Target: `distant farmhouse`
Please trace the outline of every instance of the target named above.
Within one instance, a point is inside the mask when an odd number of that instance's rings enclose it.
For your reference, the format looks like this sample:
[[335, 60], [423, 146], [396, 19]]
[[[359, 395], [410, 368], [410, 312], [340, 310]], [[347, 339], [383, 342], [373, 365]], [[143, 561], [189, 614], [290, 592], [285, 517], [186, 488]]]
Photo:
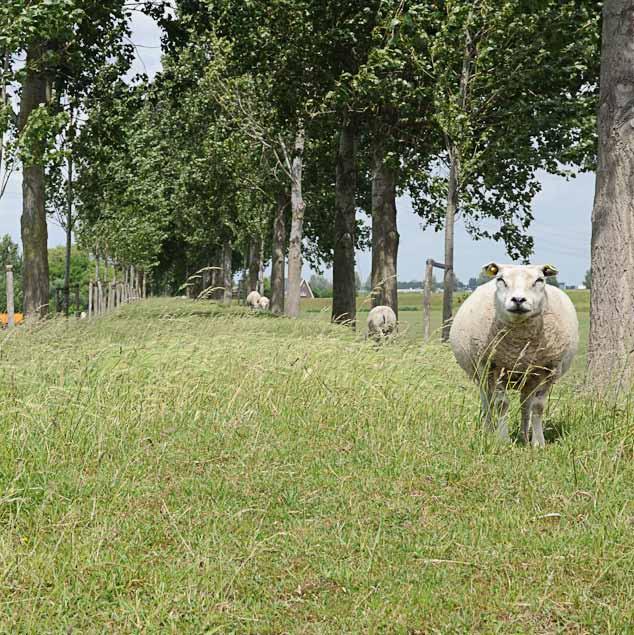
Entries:
[[[315, 298], [315, 296], [308, 281], [302, 278], [300, 285], [300, 298]], [[288, 285], [288, 280], [285, 280], [285, 293], [287, 296], [288, 290], [287, 283]]]
[[309, 283], [303, 278], [300, 285], [300, 298], [313, 298], [315, 297]]

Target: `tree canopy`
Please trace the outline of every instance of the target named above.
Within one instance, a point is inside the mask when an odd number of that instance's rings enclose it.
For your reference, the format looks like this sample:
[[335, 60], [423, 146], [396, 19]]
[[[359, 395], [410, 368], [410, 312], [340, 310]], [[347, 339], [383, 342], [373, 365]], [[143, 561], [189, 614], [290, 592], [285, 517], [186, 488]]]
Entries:
[[[531, 201], [539, 189], [538, 170], [567, 174], [593, 166], [595, 137], [592, 126], [598, 74], [599, 16], [590, 0], [387, 2], [184, 0], [130, 4], [120, 0], [29, 3], [10, 0], [0, 7], [0, 52], [5, 62], [1, 85], [15, 92], [30, 70], [44, 75], [48, 93], [20, 124], [3, 105], [0, 130], [8, 134], [3, 161], [46, 164], [46, 207], [50, 213], [65, 213], [81, 246], [94, 256], [122, 266], [134, 265], [151, 273], [156, 288], [173, 292], [201, 268], [220, 264], [222, 250], [230, 246], [233, 271], [246, 268], [258, 244], [265, 263], [276, 249], [319, 269], [332, 263], [348, 269], [349, 286], [355, 287], [354, 248], [389, 249], [372, 277], [393, 276], [398, 240], [395, 196], [407, 191], [425, 224], [442, 230], [449, 198], [472, 237], [501, 240], [512, 258], [527, 258], [533, 250]], [[153, 78], [126, 78], [132, 53], [129, 22], [132, 9], [143, 9], [163, 27], [162, 70]], [[15, 62], [26, 51], [30, 56], [26, 70]], [[336, 255], [345, 244], [347, 257]]]

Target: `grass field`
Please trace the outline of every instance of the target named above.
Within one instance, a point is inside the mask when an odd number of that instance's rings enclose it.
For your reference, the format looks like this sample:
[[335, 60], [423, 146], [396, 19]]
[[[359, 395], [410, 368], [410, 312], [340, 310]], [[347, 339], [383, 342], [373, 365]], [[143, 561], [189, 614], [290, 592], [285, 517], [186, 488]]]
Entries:
[[[440, 343], [423, 346], [413, 334], [420, 323], [420, 311], [400, 311], [411, 326], [409, 333], [378, 350], [343, 328], [320, 321], [316, 300], [304, 305], [306, 318], [294, 321], [182, 300], [156, 300], [132, 306], [94, 322], [60, 320], [2, 335], [0, 399], [1, 449], [0, 632], [15, 633], [608, 633], [632, 632], [634, 621], [634, 416], [628, 404], [595, 403], [581, 391], [580, 370], [556, 388], [546, 418], [548, 446], [540, 452], [520, 445], [502, 445], [479, 430], [477, 393]], [[588, 298], [577, 297], [581, 309]]]

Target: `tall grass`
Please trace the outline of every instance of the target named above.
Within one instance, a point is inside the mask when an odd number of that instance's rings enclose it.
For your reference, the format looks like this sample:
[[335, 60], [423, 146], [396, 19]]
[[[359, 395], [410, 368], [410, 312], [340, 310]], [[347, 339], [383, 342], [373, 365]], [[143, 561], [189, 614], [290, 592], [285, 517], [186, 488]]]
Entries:
[[1, 513], [0, 556], [0, 631], [9, 632], [465, 633], [627, 632], [633, 620], [634, 422], [629, 404], [596, 403], [584, 396], [574, 375], [556, 388], [545, 421], [549, 445], [541, 452], [519, 445], [503, 445], [480, 430], [477, 390], [459, 370], [446, 347], [404, 337], [378, 349], [344, 329], [315, 319], [290, 320], [181, 300], [151, 300], [90, 323], [60, 320], [5, 335], [0, 350]]

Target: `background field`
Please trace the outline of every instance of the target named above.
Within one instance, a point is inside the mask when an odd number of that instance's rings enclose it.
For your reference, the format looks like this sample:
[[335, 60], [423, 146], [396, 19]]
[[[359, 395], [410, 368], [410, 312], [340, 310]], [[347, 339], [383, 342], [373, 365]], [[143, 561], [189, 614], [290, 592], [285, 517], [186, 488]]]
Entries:
[[319, 301], [304, 304], [307, 318], [294, 321], [183, 300], [156, 299], [93, 322], [55, 320], [42, 326], [3, 334], [0, 392], [0, 463], [2, 532], [0, 536], [0, 632], [435, 633], [624, 633], [633, 624], [634, 567], [634, 422], [629, 404], [595, 403], [582, 393], [579, 371], [556, 388], [546, 418], [548, 446], [541, 452], [519, 445], [501, 445], [479, 429], [477, 394], [440, 343], [423, 346], [413, 335], [421, 314], [403, 310], [413, 325], [407, 335], [379, 349], [310, 311]]

